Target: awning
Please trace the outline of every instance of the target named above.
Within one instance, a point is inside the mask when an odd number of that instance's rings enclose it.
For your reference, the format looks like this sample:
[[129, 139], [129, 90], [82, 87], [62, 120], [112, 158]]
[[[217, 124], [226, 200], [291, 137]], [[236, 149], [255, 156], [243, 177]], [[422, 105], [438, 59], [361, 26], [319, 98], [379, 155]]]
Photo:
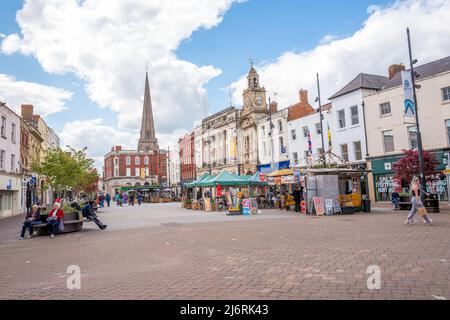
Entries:
[[285, 176], [294, 175], [294, 172], [292, 168], [288, 169], [284, 169], [276, 171], [268, 175], [268, 177], [276, 177]]

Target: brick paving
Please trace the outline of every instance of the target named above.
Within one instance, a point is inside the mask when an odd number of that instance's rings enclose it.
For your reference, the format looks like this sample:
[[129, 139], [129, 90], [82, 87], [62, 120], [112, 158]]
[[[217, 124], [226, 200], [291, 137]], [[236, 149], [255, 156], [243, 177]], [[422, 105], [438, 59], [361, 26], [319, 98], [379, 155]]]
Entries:
[[[229, 217], [225, 215], [186, 211], [172, 204], [129, 209], [126, 214], [115, 209], [104, 210], [100, 216], [112, 227], [105, 233], [91, 226], [81, 232], [59, 236], [54, 240], [44, 237], [23, 241], [16, 240], [18, 218], [0, 220], [0, 299], [297, 299], [450, 299], [450, 214], [448, 210], [432, 216], [436, 224], [430, 228], [418, 221], [412, 226], [403, 225], [406, 212], [394, 213], [387, 207], [376, 208], [373, 213], [328, 217], [309, 217], [273, 211], [263, 212], [262, 217]], [[66, 270], [69, 265], [79, 265], [82, 271], [81, 290], [67, 290], [66, 285]], [[381, 290], [367, 290], [367, 268], [370, 264], [381, 267]]]

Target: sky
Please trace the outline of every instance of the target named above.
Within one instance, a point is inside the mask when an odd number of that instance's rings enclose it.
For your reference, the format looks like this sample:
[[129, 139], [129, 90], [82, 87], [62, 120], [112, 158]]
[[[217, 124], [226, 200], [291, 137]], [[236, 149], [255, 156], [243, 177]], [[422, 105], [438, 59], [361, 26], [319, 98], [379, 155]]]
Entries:
[[0, 0], [0, 100], [18, 112], [21, 104], [33, 104], [37, 113], [41, 114], [62, 139], [62, 144], [78, 148], [88, 147], [88, 154], [96, 160], [96, 167], [101, 168], [103, 157], [114, 144], [136, 149], [140, 126], [146, 69], [149, 74], [156, 130], [161, 148], [167, 148], [205, 116], [230, 106], [230, 89], [233, 105], [240, 107], [251, 58], [261, 76], [260, 81], [273, 99], [276, 91], [280, 109], [296, 103], [300, 88], [309, 90], [310, 103], [314, 105], [316, 72], [320, 72], [323, 100], [332, 95], [361, 72], [386, 75], [389, 64], [407, 62], [406, 26], [411, 28], [414, 54], [421, 64], [450, 55], [450, 37], [446, 36], [450, 25], [450, 0], [405, 0], [395, 1], [373, 0], [342, 1], [324, 0], [309, 1], [287, 0], [79, 0]]

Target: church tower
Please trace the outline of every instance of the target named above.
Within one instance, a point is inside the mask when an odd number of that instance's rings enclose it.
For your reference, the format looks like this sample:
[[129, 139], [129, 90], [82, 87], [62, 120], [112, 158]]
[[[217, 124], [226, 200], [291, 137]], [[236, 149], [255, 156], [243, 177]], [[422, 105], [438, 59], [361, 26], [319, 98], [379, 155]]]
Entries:
[[247, 78], [248, 82], [248, 86], [243, 95], [244, 104], [243, 111], [243, 115], [255, 112], [258, 113], [264, 113], [268, 112], [268, 108], [266, 100], [266, 92], [265, 88], [260, 86], [259, 75], [251, 63], [251, 67], [248, 74]]
[[146, 72], [145, 88], [144, 99], [142, 120], [140, 137], [138, 145], [138, 152], [143, 152], [147, 153], [153, 151], [159, 151], [159, 148], [155, 133], [155, 129], [154, 125], [152, 105], [149, 86], [148, 73]]

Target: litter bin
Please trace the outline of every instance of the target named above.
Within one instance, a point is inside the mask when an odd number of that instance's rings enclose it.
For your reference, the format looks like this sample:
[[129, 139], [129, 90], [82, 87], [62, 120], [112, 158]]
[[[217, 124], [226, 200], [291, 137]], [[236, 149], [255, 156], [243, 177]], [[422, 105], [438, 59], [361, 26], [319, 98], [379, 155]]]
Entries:
[[363, 199], [362, 202], [362, 211], [366, 213], [371, 212], [371, 201], [368, 199]]
[[439, 199], [437, 194], [430, 194], [429, 196], [425, 196], [424, 201], [424, 205], [428, 212], [433, 213], [438, 213], [440, 212], [439, 203]]

